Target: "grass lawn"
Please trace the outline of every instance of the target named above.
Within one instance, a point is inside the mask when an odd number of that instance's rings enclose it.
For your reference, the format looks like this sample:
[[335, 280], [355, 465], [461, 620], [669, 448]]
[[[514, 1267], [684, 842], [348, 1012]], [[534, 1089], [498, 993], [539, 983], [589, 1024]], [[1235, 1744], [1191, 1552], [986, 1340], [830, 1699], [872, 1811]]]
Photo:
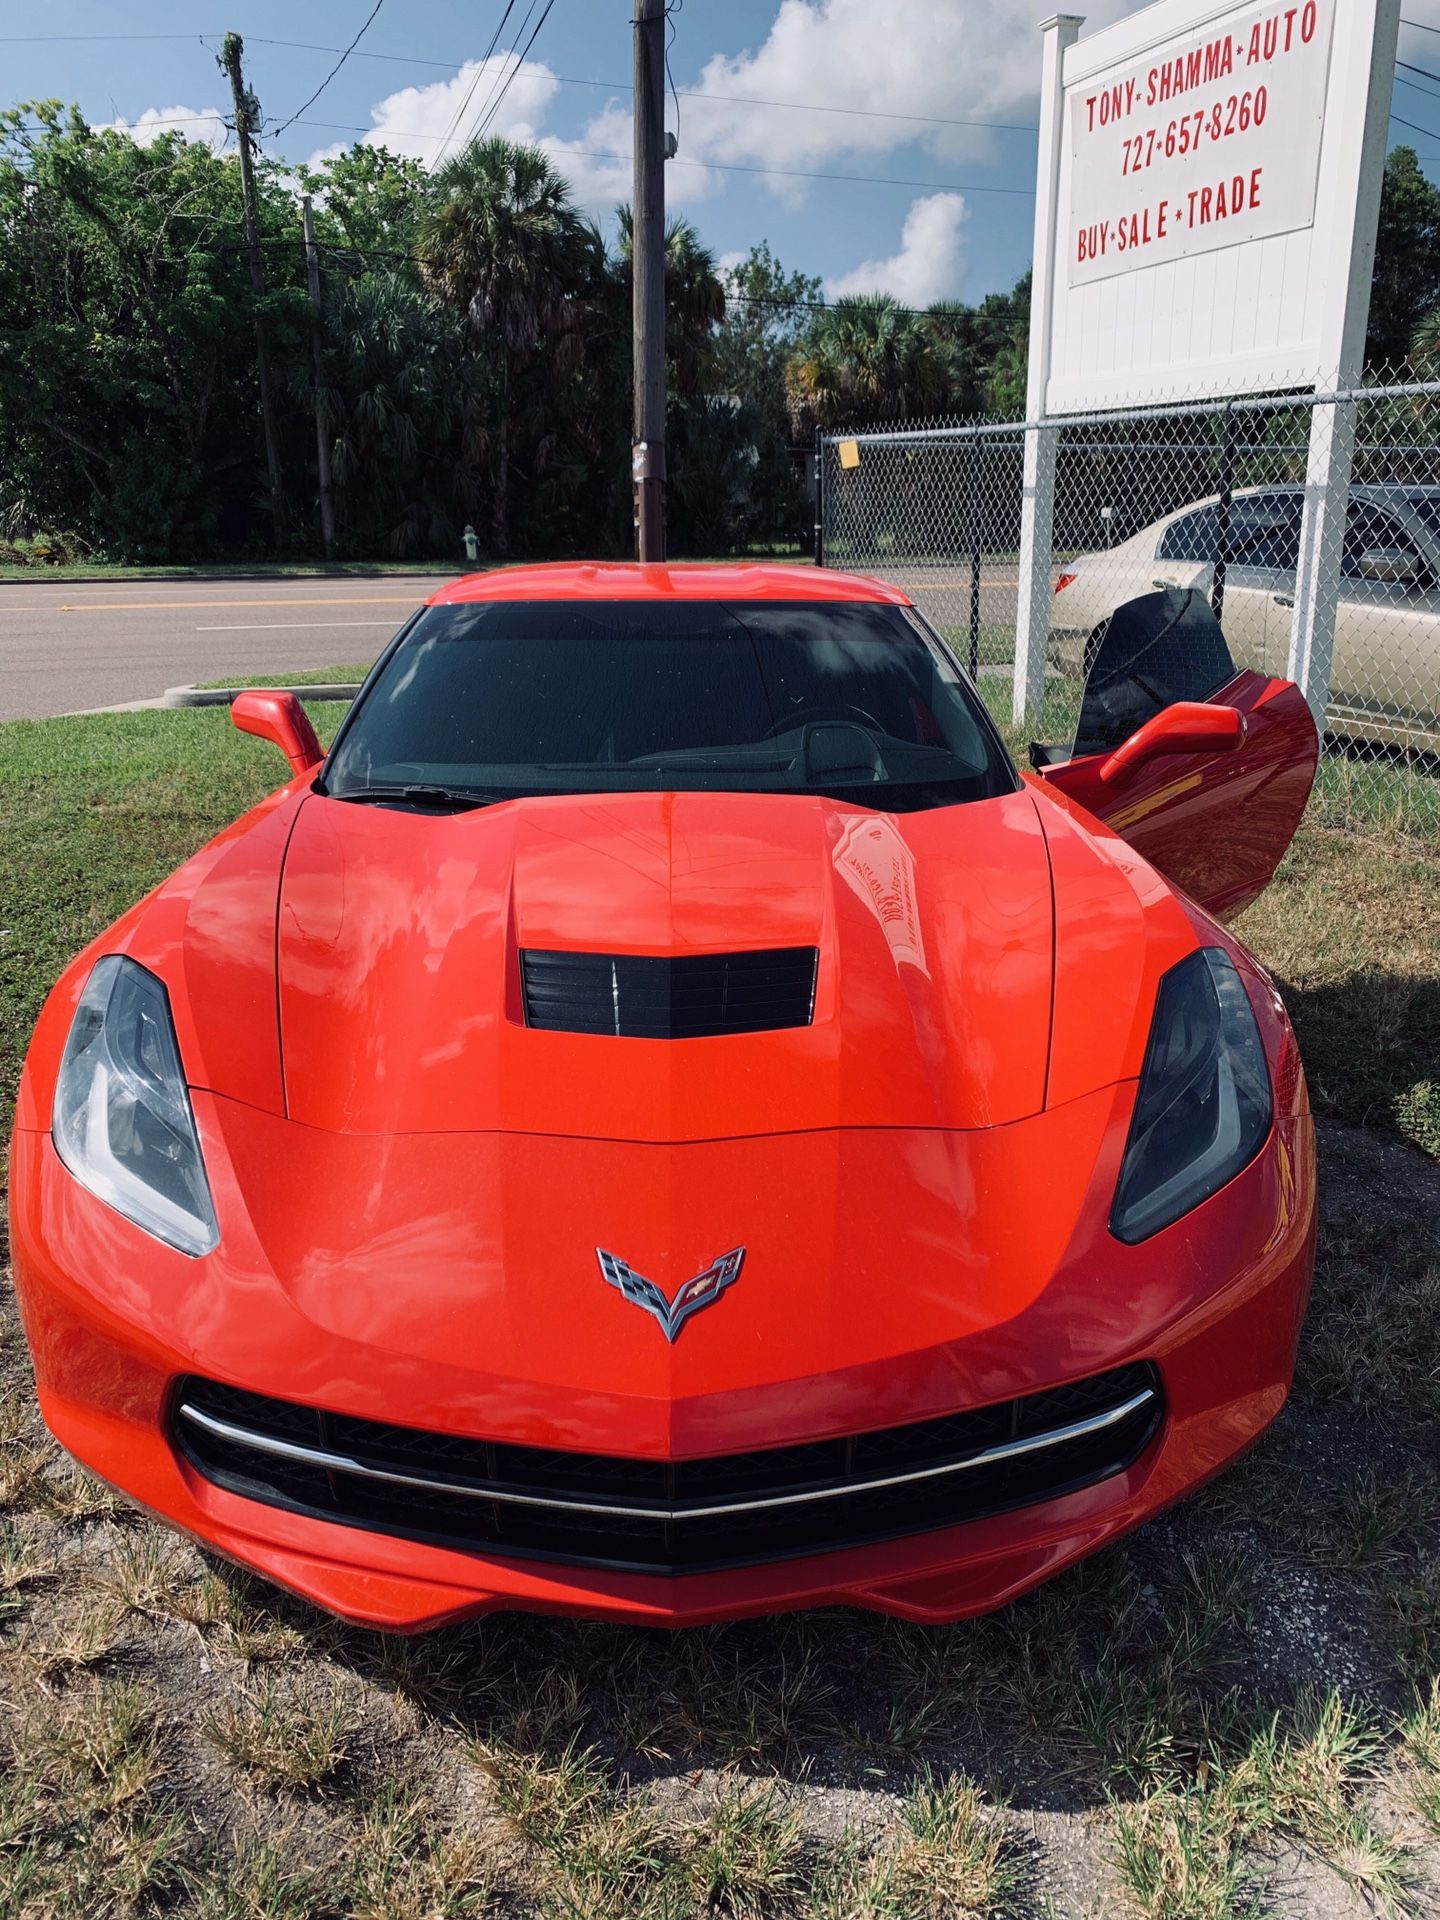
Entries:
[[323, 686], [363, 682], [374, 661], [339, 664], [321, 668], [287, 671], [264, 682], [253, 675], [233, 676], [196, 683], [200, 689], [234, 689], [267, 685], [277, 685], [285, 687]]
[[[177, 1915], [216, 1920], [400, 1920], [482, 1915], [923, 1920], [923, 1916], [1148, 1916], [1150, 1920], [1232, 1920], [1261, 1911], [1300, 1920], [1440, 1912], [1440, 1166], [1434, 1085], [1440, 1048], [1440, 877], [1434, 843], [1323, 793], [1276, 885], [1241, 927], [1282, 983], [1305, 1049], [1322, 1136], [1326, 1228], [1293, 1404], [1247, 1461], [1180, 1509], [995, 1617], [942, 1631], [834, 1611], [672, 1636], [507, 1616], [407, 1642], [344, 1629], [150, 1524], [67, 1464], [38, 1427], [13, 1302], [0, 1290], [0, 1916]], [[0, 1100], [9, 1103], [28, 1031], [47, 985], [77, 946], [284, 773], [277, 752], [234, 731], [220, 709], [17, 722], [0, 730]], [[324, 733], [341, 707], [310, 707]]]

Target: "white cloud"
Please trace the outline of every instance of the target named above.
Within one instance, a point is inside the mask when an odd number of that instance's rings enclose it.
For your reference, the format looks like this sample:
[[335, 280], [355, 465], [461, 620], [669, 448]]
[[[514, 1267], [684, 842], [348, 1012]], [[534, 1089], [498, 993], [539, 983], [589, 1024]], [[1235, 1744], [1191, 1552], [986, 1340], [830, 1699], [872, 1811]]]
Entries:
[[608, 214], [618, 203], [630, 201], [632, 190], [632, 124], [628, 100], [624, 105], [611, 101], [589, 120], [579, 136], [570, 140], [553, 135], [544, 137], [540, 143], [570, 182], [575, 201], [597, 215]]
[[[939, 163], [1019, 161], [1022, 177], [1033, 167], [1033, 140], [966, 121], [1033, 124], [1037, 106], [1041, 48], [1035, 0], [889, 0], [780, 0], [769, 31], [756, 49], [709, 58], [679, 100], [680, 163], [667, 169], [667, 201], [678, 208], [715, 192], [725, 177], [706, 162], [755, 169], [846, 170], [918, 142]], [[523, 61], [488, 129], [543, 146], [570, 180], [578, 204], [602, 214], [630, 195], [631, 114], [628, 95], [607, 102], [570, 138], [552, 130], [560, 82], [544, 61]], [[500, 53], [432, 85], [407, 87], [376, 103], [365, 141], [433, 163], [472, 135], [513, 63]], [[757, 170], [753, 178], [793, 205], [809, 197], [812, 182]], [[1091, 30], [1134, 9], [1135, 0], [1094, 0], [1086, 25]], [[673, 67], [700, 34], [682, 24]], [[673, 125], [675, 108], [667, 99], [667, 121]]]
[[523, 62], [508, 86], [503, 85], [513, 63], [508, 55], [493, 55], [487, 62], [466, 61], [451, 78], [423, 86], [406, 87], [386, 97], [370, 109], [374, 129], [363, 136], [364, 144], [384, 147], [432, 165], [463, 147], [492, 107], [495, 112], [487, 131], [520, 141], [533, 141], [559, 86], [552, 71], [542, 62]]
[[[940, 158], [968, 158], [1033, 152], [1019, 136], [972, 126], [934, 123], [981, 120], [1033, 123], [1038, 95], [1040, 47], [1035, 0], [989, 0], [937, 5], [934, 0], [891, 0], [883, 8], [870, 0], [782, 0], [768, 35], [756, 50], [711, 58], [695, 86], [706, 99], [684, 99], [682, 131], [708, 151], [755, 164], [812, 168], [846, 156], [878, 155], [917, 138]], [[1134, 9], [1134, 0], [1100, 0], [1087, 11], [1089, 30]], [[790, 112], [753, 103], [766, 100], [803, 103]]]
[[102, 125], [97, 131], [108, 128], [128, 135], [141, 145], [150, 145], [163, 134], [177, 133], [190, 140], [204, 141], [217, 151], [224, 147], [228, 132], [221, 110], [215, 107], [197, 109], [182, 105], [146, 109], [133, 121], [120, 118]]
[[[631, 116], [629, 102], [608, 101], [572, 139], [547, 130], [545, 124], [558, 95], [559, 82], [547, 63], [527, 60], [518, 67], [485, 131], [542, 146], [569, 181], [577, 204], [598, 214], [607, 213], [631, 194]], [[512, 66], [509, 55], [496, 55], [486, 62], [467, 61], [453, 77], [424, 86], [406, 87], [382, 99], [371, 110], [372, 128], [361, 136], [362, 143], [415, 157], [431, 167], [460, 150], [479, 128]], [[702, 196], [713, 186], [715, 176], [706, 169], [688, 166], [667, 176], [667, 201], [673, 206]], [[338, 150], [332, 145], [310, 157], [315, 166]]]
[[914, 199], [904, 220], [898, 252], [888, 257], [865, 261], [851, 271], [826, 283], [829, 297], [876, 292], [890, 293], [904, 306], [923, 307], [938, 299], [959, 297], [964, 289], [967, 264], [963, 233], [970, 214], [961, 193], [943, 192]]

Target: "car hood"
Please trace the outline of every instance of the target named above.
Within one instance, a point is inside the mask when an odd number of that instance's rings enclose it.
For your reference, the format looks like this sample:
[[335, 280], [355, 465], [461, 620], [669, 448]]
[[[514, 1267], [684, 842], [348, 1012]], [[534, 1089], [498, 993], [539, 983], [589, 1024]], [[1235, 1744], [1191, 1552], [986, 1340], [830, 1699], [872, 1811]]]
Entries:
[[[296, 814], [281, 875], [276, 944], [284, 1099], [289, 1118], [318, 1128], [361, 1134], [490, 1131], [668, 1142], [848, 1127], [990, 1127], [1043, 1108], [1052, 1008], [1053, 891], [1037, 800], [1025, 790], [991, 800], [895, 817], [808, 796], [631, 794], [547, 797], [445, 816], [309, 796]], [[671, 1040], [541, 1030], [525, 1025], [519, 955], [528, 948], [628, 955], [697, 954], [807, 946], [819, 951], [812, 1023], [778, 1031]]]

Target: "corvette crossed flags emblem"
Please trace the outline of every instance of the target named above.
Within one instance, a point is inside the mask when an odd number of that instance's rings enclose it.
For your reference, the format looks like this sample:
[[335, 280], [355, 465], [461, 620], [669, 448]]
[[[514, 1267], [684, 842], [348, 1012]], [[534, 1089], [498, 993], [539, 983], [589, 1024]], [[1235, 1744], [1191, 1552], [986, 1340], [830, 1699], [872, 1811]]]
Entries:
[[719, 1257], [699, 1274], [683, 1283], [672, 1299], [667, 1299], [660, 1287], [617, 1256], [597, 1247], [596, 1251], [603, 1278], [628, 1300], [653, 1316], [670, 1342], [674, 1342], [682, 1326], [693, 1314], [713, 1302], [738, 1277], [745, 1255], [745, 1247], [738, 1247]]

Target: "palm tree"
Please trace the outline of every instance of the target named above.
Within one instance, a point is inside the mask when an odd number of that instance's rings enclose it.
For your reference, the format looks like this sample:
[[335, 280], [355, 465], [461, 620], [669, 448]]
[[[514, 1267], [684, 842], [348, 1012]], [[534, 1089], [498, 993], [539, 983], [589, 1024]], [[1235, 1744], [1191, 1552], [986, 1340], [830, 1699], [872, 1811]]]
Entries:
[[[440, 299], [463, 315], [472, 345], [489, 359], [495, 378], [494, 426], [491, 438], [492, 540], [498, 554], [510, 549], [514, 425], [521, 410], [516, 387], [533, 369], [559, 381], [584, 357], [587, 300], [597, 291], [603, 270], [603, 250], [597, 232], [570, 203], [568, 185], [541, 150], [496, 137], [474, 141], [436, 172], [431, 202], [420, 229], [418, 251], [423, 278]], [[544, 433], [534, 445], [548, 444]]]
[[[713, 253], [703, 245], [693, 224], [676, 217], [666, 224], [665, 237], [666, 346], [672, 392], [686, 398], [699, 394], [714, 358], [715, 332], [725, 318], [726, 298]], [[618, 249], [628, 297], [633, 257], [633, 215], [628, 203], [617, 209]]]
[[[386, 551], [397, 557], [456, 550], [456, 529], [474, 509], [465, 491], [483, 410], [482, 369], [466, 352], [456, 317], [412, 281], [393, 275], [366, 274], [344, 286], [326, 308], [323, 403], [332, 445], [335, 481], [347, 543], [358, 552]], [[294, 381], [297, 400], [305, 393], [304, 375], [297, 366]]]
[[937, 330], [884, 294], [844, 297], [821, 316], [789, 364], [786, 383], [797, 428], [860, 426], [905, 419], [939, 409], [948, 390], [947, 357], [938, 340]]
[[1413, 367], [1431, 374], [1440, 358], [1440, 308], [1425, 315], [1414, 329], [1410, 344], [1409, 358]]
[[1005, 417], [1023, 416], [1027, 398], [1029, 344], [1028, 325], [1022, 321], [1012, 324], [993, 352], [985, 372], [986, 411]]

